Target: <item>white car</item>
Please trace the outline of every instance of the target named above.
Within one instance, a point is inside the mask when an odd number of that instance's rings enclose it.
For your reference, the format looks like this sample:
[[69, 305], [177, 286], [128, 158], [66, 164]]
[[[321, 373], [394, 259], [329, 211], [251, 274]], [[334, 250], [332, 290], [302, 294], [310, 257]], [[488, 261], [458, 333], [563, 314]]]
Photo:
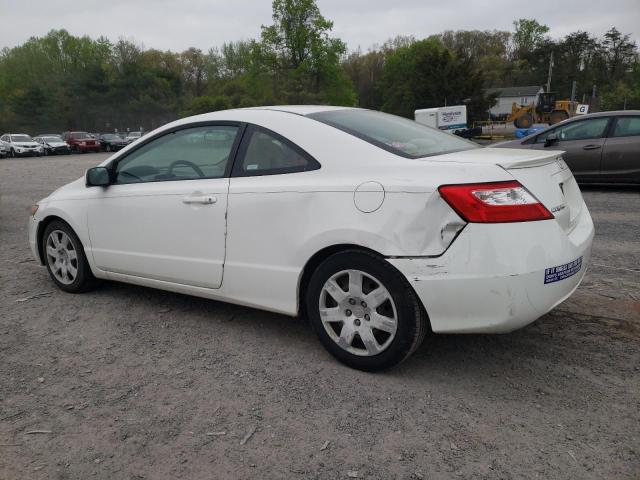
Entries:
[[324, 346], [341, 361], [358, 369], [377, 370], [399, 363], [416, 350], [428, 330], [438, 333], [507, 332], [527, 325], [569, 297], [578, 286], [587, 268], [594, 231], [592, 220], [574, 178], [558, 152], [487, 149], [405, 119], [373, 111], [339, 107], [301, 106], [240, 109], [210, 113], [179, 120], [156, 130], [87, 171], [86, 176], [59, 189], [33, 207], [29, 231], [31, 249], [38, 261], [46, 265], [55, 284], [69, 293], [92, 289], [98, 279], [115, 280], [259, 308], [294, 316], [307, 315]]
[[43, 153], [43, 149], [41, 145], [33, 140], [28, 134], [15, 134], [7, 133], [0, 136], [0, 138], [5, 144], [8, 149], [9, 156], [13, 157], [30, 156], [41, 156]]

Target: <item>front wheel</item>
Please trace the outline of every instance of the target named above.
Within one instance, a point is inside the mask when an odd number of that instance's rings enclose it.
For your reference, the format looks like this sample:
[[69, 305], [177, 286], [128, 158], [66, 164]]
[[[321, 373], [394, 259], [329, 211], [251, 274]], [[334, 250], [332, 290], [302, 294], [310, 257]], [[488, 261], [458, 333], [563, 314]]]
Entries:
[[533, 116], [529, 113], [525, 113], [514, 121], [516, 128], [520, 128], [524, 129], [529, 128], [533, 125], [534, 121]]
[[52, 279], [60, 289], [70, 293], [79, 293], [91, 290], [99, 283], [90, 270], [81, 242], [73, 230], [68, 224], [57, 220], [52, 222], [46, 227], [43, 237], [42, 249], [48, 271]]
[[376, 371], [394, 366], [409, 357], [423, 341], [428, 325], [426, 315], [415, 294], [405, 277], [382, 258], [364, 251], [350, 250], [335, 254], [325, 260], [314, 272], [307, 291], [306, 306], [311, 323], [324, 346], [333, 356], [350, 367], [367, 371]]

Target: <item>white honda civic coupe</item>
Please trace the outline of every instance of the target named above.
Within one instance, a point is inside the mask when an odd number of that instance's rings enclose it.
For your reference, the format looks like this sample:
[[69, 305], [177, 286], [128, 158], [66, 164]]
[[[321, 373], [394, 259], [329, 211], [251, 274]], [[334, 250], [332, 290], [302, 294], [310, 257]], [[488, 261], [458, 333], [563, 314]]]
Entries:
[[60, 188], [32, 208], [29, 233], [31, 249], [60, 289], [72, 293], [88, 291], [101, 279], [120, 281], [219, 300], [309, 319], [324, 346], [335, 357], [354, 368], [374, 371], [397, 364], [416, 351], [428, 330], [437, 333], [508, 332], [534, 321], [570, 296], [585, 276], [595, 229], [579, 189], [560, 152], [481, 148], [457, 137], [396, 116], [354, 108], [314, 106], [287, 106], [227, 110], [181, 119], [153, 131], [86, 172], [86, 176]]

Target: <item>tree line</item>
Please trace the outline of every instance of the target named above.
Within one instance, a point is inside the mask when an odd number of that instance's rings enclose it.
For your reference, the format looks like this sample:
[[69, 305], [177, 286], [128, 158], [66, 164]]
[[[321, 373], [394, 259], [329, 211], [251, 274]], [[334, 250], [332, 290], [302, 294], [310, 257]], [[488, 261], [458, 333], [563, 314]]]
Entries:
[[557, 40], [550, 37], [548, 27], [530, 19], [516, 20], [512, 31], [447, 31], [422, 39], [399, 36], [371, 49], [348, 52], [345, 43], [331, 34], [333, 23], [322, 15], [314, 0], [273, 0], [273, 24], [262, 26], [260, 38], [229, 42], [205, 51], [193, 47], [181, 52], [146, 49], [132, 41], [73, 36], [64, 30], [53, 30], [43, 37], [33, 37], [21, 45], [0, 51], [0, 130], [36, 133], [74, 129], [97, 131], [151, 129], [178, 117], [228, 108], [278, 104], [327, 104], [365, 107], [411, 117], [415, 109], [465, 103], [471, 119], [484, 119], [494, 99], [486, 93], [487, 88], [523, 85], [545, 85], [551, 54], [553, 53], [552, 88], [562, 98], [568, 98], [575, 80], [578, 101], [596, 89], [600, 109], [640, 108], [640, 65], [636, 43], [613, 27], [601, 39], [580, 30]]

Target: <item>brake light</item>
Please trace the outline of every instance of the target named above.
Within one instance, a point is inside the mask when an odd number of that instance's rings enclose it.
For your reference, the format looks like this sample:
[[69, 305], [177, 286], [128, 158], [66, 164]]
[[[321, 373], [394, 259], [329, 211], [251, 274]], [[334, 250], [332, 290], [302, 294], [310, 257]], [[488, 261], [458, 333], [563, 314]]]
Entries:
[[462, 218], [469, 222], [480, 223], [500, 223], [545, 220], [554, 218], [550, 211], [543, 205], [539, 201], [536, 197], [517, 181], [508, 181], [506, 182], [498, 182], [471, 184], [447, 185], [439, 187], [440, 195]]

